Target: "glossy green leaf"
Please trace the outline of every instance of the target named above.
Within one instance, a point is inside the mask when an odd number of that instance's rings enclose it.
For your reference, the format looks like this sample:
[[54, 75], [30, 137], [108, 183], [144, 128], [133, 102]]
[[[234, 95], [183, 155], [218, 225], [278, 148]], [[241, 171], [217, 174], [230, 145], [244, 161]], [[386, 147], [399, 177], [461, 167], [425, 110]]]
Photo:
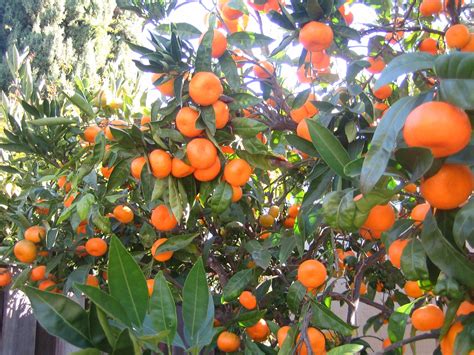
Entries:
[[162, 271], [161, 271], [155, 276], [154, 283], [154, 287], [150, 302], [150, 314], [152, 325], [157, 332], [166, 331], [170, 331], [167, 335], [167, 343], [171, 344], [176, 333], [177, 327], [177, 319], [175, 302], [170, 289]]
[[359, 353], [363, 348], [364, 350], [364, 346], [359, 344], [343, 344], [345, 345], [338, 346], [332, 349], [327, 352], [327, 355], [346, 355], [359, 354]]
[[423, 228], [421, 236], [421, 240], [426, 253], [432, 262], [442, 271], [447, 275], [454, 278], [472, 289], [474, 286], [474, 264], [467, 259], [463, 254], [453, 247], [453, 246], [443, 235], [438, 227], [435, 219], [430, 211], [429, 211], [424, 221]]
[[261, 122], [253, 119], [245, 118], [235, 118], [230, 122], [235, 130], [236, 134], [237, 134], [243, 137], [247, 137], [251, 138], [256, 136], [260, 132], [265, 131], [268, 127]]
[[412, 148], [402, 148], [398, 149], [395, 153], [395, 157], [398, 163], [399, 163], [409, 172], [410, 181], [414, 182], [421, 178], [431, 167], [433, 163], [434, 159], [432, 154], [430, 150], [424, 148], [414, 147]]
[[201, 117], [204, 122], [205, 125], [213, 137], [215, 135], [216, 129], [216, 121], [215, 112], [212, 106], [204, 106], [206, 107], [201, 107]]
[[216, 187], [211, 197], [210, 204], [213, 213], [218, 214], [223, 212], [231, 205], [233, 192], [231, 185], [225, 182], [220, 182]]
[[239, 271], [232, 276], [224, 287], [223, 290], [222, 300], [225, 302], [229, 302], [234, 300], [238, 298], [241, 293], [252, 279], [253, 277], [253, 271], [248, 269], [249, 270], [245, 270]]
[[127, 328], [122, 330], [117, 338], [113, 348], [112, 355], [138, 355], [142, 354], [142, 353], [135, 340], [131, 334], [129, 329]]
[[92, 206], [95, 202], [95, 198], [93, 194], [87, 193], [81, 197], [77, 203], [76, 208], [76, 210], [81, 220], [82, 221], [87, 219], [89, 215]]
[[107, 191], [110, 191], [121, 186], [122, 184], [126, 182], [129, 177], [130, 173], [130, 161], [128, 160], [122, 160], [117, 164], [115, 165], [113, 170], [109, 178], [107, 185]]
[[413, 53], [406, 53], [402, 55], [396, 57], [389, 63], [381, 74], [375, 85], [374, 90], [378, 89], [382, 86], [395, 81], [401, 75], [426, 69], [433, 69], [436, 57], [430, 54], [422, 52], [415, 52]]
[[308, 127], [310, 132], [313, 144], [321, 157], [331, 169], [332, 169], [340, 176], [344, 177], [344, 166], [351, 161], [347, 152], [339, 141], [329, 129], [316, 122], [311, 120], [307, 120]]
[[401, 268], [405, 276], [409, 280], [420, 280], [429, 279], [428, 270], [426, 262], [426, 255], [421, 242], [419, 239], [414, 238], [407, 244], [403, 251], [401, 259]]
[[238, 71], [237, 66], [234, 60], [230, 54], [229, 51], [225, 51], [223, 55], [219, 57], [219, 61], [222, 71], [224, 74], [226, 79], [230, 86], [234, 90], [239, 90], [241, 84], [241, 80]]
[[196, 56], [195, 65], [195, 72], [212, 72], [211, 67], [212, 59], [211, 54], [211, 50], [213, 38], [213, 29], [209, 29], [203, 36], [198, 48]]
[[186, 234], [174, 236], [170, 238], [164, 243], [157, 248], [156, 253], [160, 253], [168, 251], [175, 251], [186, 248], [194, 239], [200, 235], [199, 233], [189, 233], [191, 234]]
[[109, 278], [108, 282], [111, 296], [118, 300], [125, 310], [128, 317], [132, 323], [138, 326], [142, 324], [148, 305], [148, 293], [144, 275], [134, 258], [130, 255], [117, 237], [112, 236], [109, 252], [108, 274]]
[[184, 202], [181, 195], [178, 190], [178, 186], [177, 185], [178, 183], [176, 179], [170, 176], [168, 178], [169, 200], [170, 205], [172, 212], [179, 223], [184, 213]]
[[127, 326], [132, 326], [131, 322], [127, 316], [127, 313], [118, 300], [101, 290], [100, 288], [83, 284], [75, 283], [74, 287], [83, 293], [98, 307], [110, 317], [115, 319]]
[[399, 100], [388, 109], [384, 115], [383, 119], [377, 127], [368, 152], [364, 161], [361, 174], [361, 189], [363, 194], [370, 192], [384, 173], [392, 153], [397, 144], [397, 137], [404, 124], [409, 113], [415, 108], [431, 98], [430, 94], [411, 97], [405, 97]]
[[296, 314], [299, 312], [301, 303], [306, 293], [306, 288], [298, 281], [294, 281], [290, 286], [287, 293], [287, 300], [288, 306], [291, 311]]
[[30, 300], [34, 313], [35, 317], [40, 324], [45, 329], [51, 334], [61, 338], [78, 347], [83, 348], [92, 347], [89, 337], [88, 322], [87, 314], [81, 306], [64, 295], [40, 290], [29, 286], [25, 286], [24, 291]]
[[268, 45], [274, 41], [273, 39], [265, 35], [257, 33], [249, 32], [245, 32], [235, 32], [228, 36], [227, 38], [229, 45], [234, 46], [240, 49], [245, 50], [257, 47], [263, 47]]
[[466, 240], [470, 245], [474, 245], [474, 200], [471, 199], [466, 205], [461, 208], [461, 209], [456, 215], [453, 228], [453, 232], [454, 240], [459, 248], [462, 249], [465, 247]]
[[47, 126], [66, 125], [70, 125], [75, 124], [78, 122], [76, 121], [66, 117], [48, 117], [46, 118], [42, 118], [34, 120], [27, 122], [29, 123], [36, 126]]
[[320, 303], [313, 301], [312, 304], [312, 312], [311, 323], [315, 326], [319, 328], [326, 329], [331, 329], [339, 332], [345, 336], [350, 336], [355, 328], [351, 326], [345, 322], [336, 315], [328, 308], [324, 305]]
[[235, 323], [236, 322], [242, 327], [248, 327], [253, 325], [258, 322], [258, 321], [264, 317], [267, 311], [265, 310], [252, 310], [252, 311], [240, 313], [235, 319]]
[[184, 327], [191, 347], [198, 345], [200, 343], [202, 331], [201, 327], [204, 327], [207, 316], [209, 301], [209, 293], [206, 276], [202, 259], [200, 258], [194, 265], [186, 278], [183, 289], [183, 313]]
[[[236, 94], [228, 95], [234, 100], [228, 104], [230, 110], [238, 110], [243, 109], [259, 104], [262, 100], [259, 98], [253, 95], [246, 93], [238, 93]], [[234, 123], [235, 119], [234, 120], [233, 118], [232, 123]]]
[[448, 102], [458, 107], [462, 108], [466, 110], [474, 110], [474, 79], [442, 79], [440, 85], [440, 96], [443, 101]]

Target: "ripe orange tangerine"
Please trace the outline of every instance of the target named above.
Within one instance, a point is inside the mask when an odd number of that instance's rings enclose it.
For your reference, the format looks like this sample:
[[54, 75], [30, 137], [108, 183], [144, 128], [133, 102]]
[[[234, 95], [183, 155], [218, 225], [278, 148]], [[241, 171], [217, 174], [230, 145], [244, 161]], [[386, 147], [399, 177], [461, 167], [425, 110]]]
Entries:
[[320, 22], [314, 21], [310, 21], [304, 25], [299, 34], [299, 41], [303, 46], [303, 47], [309, 51], [321, 51], [329, 48], [332, 43], [334, 35], [331, 27], [326, 24]]
[[190, 138], [198, 136], [202, 134], [203, 130], [196, 128], [196, 124], [200, 115], [199, 111], [196, 110], [190, 107], [182, 107], [178, 112], [176, 118], [176, 126], [179, 132], [185, 136]]
[[223, 93], [223, 88], [221, 83], [218, 77], [214, 73], [210, 72], [199, 72], [194, 74], [189, 84], [189, 94], [192, 100], [196, 103], [203, 106], [208, 106], [214, 104], [219, 98]]
[[320, 262], [316, 260], [307, 260], [299, 265], [297, 273], [297, 279], [307, 288], [317, 288], [322, 285], [325, 281], [327, 277], [327, 271], [325, 266]]
[[157, 230], [165, 232], [174, 229], [177, 225], [177, 221], [173, 213], [169, 211], [168, 207], [164, 205], [159, 205], [153, 209], [151, 217], [151, 223]]
[[224, 169], [224, 178], [230, 185], [235, 186], [244, 186], [248, 181], [252, 173], [252, 168], [245, 160], [237, 158], [232, 160], [227, 163]]
[[187, 143], [186, 154], [188, 159], [191, 165], [192, 166], [197, 169], [206, 169], [212, 166], [216, 162], [217, 154], [217, 150], [213, 143], [209, 140], [204, 138], [196, 138]]
[[157, 240], [156, 240], [152, 246], [151, 251], [153, 258], [158, 261], [163, 262], [167, 261], [171, 259], [174, 253], [173, 251], [167, 251], [160, 253], [156, 254], [156, 250], [157, 250], [159, 246], [166, 242], [169, 239], [165, 238], [161, 238]]
[[159, 149], [154, 149], [149, 155], [149, 161], [152, 173], [156, 177], [162, 179], [170, 175], [172, 168], [172, 161], [171, 157], [169, 153], [163, 150]]
[[177, 158], [173, 158], [172, 161], [172, 168], [171, 173], [174, 177], [181, 178], [191, 175], [195, 170], [195, 168], [187, 164], [183, 161]]
[[199, 181], [205, 182], [210, 181], [217, 177], [221, 170], [221, 163], [219, 157], [217, 156], [213, 165], [212, 164], [209, 168], [203, 169], [196, 169], [193, 174], [195, 179]]

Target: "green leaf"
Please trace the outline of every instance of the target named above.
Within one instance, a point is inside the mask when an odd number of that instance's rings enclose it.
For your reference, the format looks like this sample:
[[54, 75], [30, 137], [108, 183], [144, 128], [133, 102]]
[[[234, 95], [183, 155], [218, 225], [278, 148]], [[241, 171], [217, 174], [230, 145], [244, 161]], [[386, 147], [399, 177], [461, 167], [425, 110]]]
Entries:
[[430, 100], [432, 95], [430, 93], [413, 97], [405, 97], [399, 100], [388, 109], [384, 115], [383, 119], [377, 127], [368, 152], [364, 161], [361, 174], [361, 189], [363, 194], [369, 193], [384, 173], [392, 153], [397, 144], [397, 137], [404, 124], [409, 113], [418, 106], [426, 101]]
[[474, 110], [474, 79], [464, 79], [461, 78], [457, 79], [441, 79], [440, 84], [440, 97], [442, 101], [448, 102], [458, 107], [462, 108], [466, 110]]
[[87, 348], [85, 349], [84, 349], [70, 353], [70, 355], [100, 355], [101, 353], [101, 351], [97, 349], [91, 348]]
[[333, 30], [335, 35], [338, 36], [349, 39], [354, 41], [361, 42], [361, 35], [359, 31], [355, 29], [345, 25], [338, 25], [332, 24], [331, 26]]
[[288, 290], [287, 296], [287, 300], [288, 306], [291, 311], [296, 314], [299, 312], [301, 303], [306, 293], [306, 288], [298, 281], [294, 281], [290, 286]]
[[429, 278], [428, 270], [426, 262], [426, 255], [422, 245], [421, 241], [415, 238], [410, 241], [406, 246], [403, 251], [401, 259], [401, 267], [403, 272], [405, 276], [408, 280], [423, 280]]
[[474, 264], [467, 259], [464, 255], [454, 248], [444, 236], [438, 227], [435, 219], [430, 211], [429, 211], [423, 223], [423, 228], [421, 236], [421, 240], [426, 253], [432, 262], [442, 271], [447, 275], [457, 280], [470, 288], [474, 288]]
[[271, 261], [272, 256], [270, 252], [262, 246], [262, 244], [255, 240], [249, 240], [245, 245], [246, 250], [250, 253], [253, 260], [255, 261], [256, 265], [264, 269], [266, 269], [269, 265]]
[[89, 215], [92, 206], [95, 202], [95, 198], [93, 194], [88, 193], [84, 195], [83, 195], [79, 201], [77, 202], [76, 209], [77, 212], [81, 221], [83, 221], [87, 219]]
[[[228, 105], [230, 110], [234, 110], [233, 111], [247, 108], [259, 104], [262, 100], [250, 94], [246, 93], [239, 93], [235, 94], [229, 95], [233, 100]], [[235, 119], [231, 121], [234, 122]]]
[[47, 126], [66, 125], [70, 125], [75, 124], [78, 122], [75, 120], [73, 120], [69, 118], [63, 117], [46, 117], [48, 118], [43, 118], [30, 121], [28, 121], [28, 123], [36, 126]]
[[313, 144], [321, 157], [331, 169], [333, 169], [339, 176], [344, 177], [344, 166], [351, 161], [347, 152], [339, 141], [330, 130], [315, 121], [307, 120], [307, 122]]
[[311, 323], [315, 326], [319, 328], [335, 330], [345, 336], [350, 336], [355, 328], [351, 326], [345, 322], [336, 315], [328, 308], [323, 304], [313, 301], [312, 302], [312, 314]]
[[415, 303], [412, 302], [398, 308], [396, 311], [392, 313], [389, 319], [388, 330], [388, 334], [391, 341], [393, 343], [403, 339], [405, 336], [405, 331], [407, 322], [412, 309], [413, 309]]
[[92, 220], [93, 224], [103, 232], [106, 233], [110, 233], [111, 231], [110, 219], [104, 216], [99, 213], [94, 213], [92, 216]]
[[455, 219], [453, 228], [453, 232], [454, 240], [457, 246], [462, 250], [465, 246], [466, 240], [470, 245], [474, 245], [474, 200], [471, 199], [461, 210], [457, 212]]
[[426, 69], [430, 69], [434, 68], [435, 61], [436, 57], [430, 54], [422, 52], [416, 52], [414, 53], [408, 53], [395, 57], [386, 67], [381, 74], [375, 85], [374, 89], [376, 90], [383, 86], [387, 84], [395, 81], [401, 75]]
[[218, 59], [223, 73], [224, 73], [226, 79], [232, 89], [236, 91], [239, 90], [241, 83], [236, 63], [230, 54], [229, 51], [225, 51], [223, 55]]
[[235, 32], [227, 37], [229, 45], [245, 50], [257, 47], [264, 47], [268, 45], [274, 41], [273, 39], [269, 37], [262, 34], [250, 32]]
[[245, 118], [234, 118], [231, 122], [236, 134], [242, 137], [254, 137], [260, 132], [265, 131], [268, 127], [261, 122], [253, 119]]
[[232, 201], [232, 197], [233, 191], [231, 185], [225, 182], [220, 182], [216, 187], [211, 197], [210, 203], [211, 207], [213, 213], [218, 214], [223, 212], [231, 205]]
[[[201, 35], [201, 31], [189, 23], [183, 22], [181, 23], [173, 23], [175, 30], [176, 34], [178, 34], [181, 39], [187, 40], [197, 38]], [[155, 27], [155, 31], [156, 31], [162, 34], [167, 34], [171, 33], [169, 24], [161, 24]]]
[[113, 170], [109, 178], [107, 185], [107, 191], [111, 191], [125, 183], [129, 177], [130, 171], [130, 160], [126, 159], [121, 161], [117, 164], [115, 165]]
[[124, 328], [121, 332], [117, 338], [113, 348], [112, 355], [137, 355], [141, 354], [141, 352], [133, 337], [130, 332], [129, 328]]
[[252, 311], [240, 313], [235, 319], [235, 323], [236, 322], [242, 327], [247, 327], [251, 326], [255, 324], [261, 319], [264, 317], [267, 311], [265, 310], [252, 310]]
[[216, 132], [216, 120], [214, 108], [211, 106], [203, 106], [205, 107], [201, 107], [201, 117], [204, 122], [205, 125], [208, 129], [212, 136], [214, 136]]
[[395, 157], [398, 163], [400, 163], [409, 173], [410, 181], [414, 182], [423, 176], [431, 167], [433, 163], [434, 159], [432, 154], [429, 149], [416, 147], [410, 148], [402, 148], [398, 149], [395, 153]]
[[40, 323], [43, 328], [53, 335], [61, 338], [72, 344], [81, 348], [92, 347], [89, 337], [88, 320], [87, 314], [81, 306], [64, 295], [40, 290], [29, 286], [25, 286], [24, 291], [30, 300], [36, 320]]
[[81, 95], [76, 92], [73, 96], [68, 96], [66, 95], [71, 102], [90, 118], [93, 118], [95, 115], [93, 108], [89, 102]]
[[209, 292], [202, 258], [199, 258], [189, 273], [185, 281], [183, 289], [183, 313], [184, 327], [189, 341], [189, 345], [193, 347], [199, 344], [201, 340], [202, 328], [205, 324], [207, 317], [209, 301]]
[[127, 313], [118, 300], [101, 290], [100, 288], [83, 284], [74, 283], [74, 287], [83, 293], [99, 308], [110, 317], [115, 319], [127, 326], [131, 327], [132, 324], [127, 316]]
[[159, 253], [169, 251], [175, 251], [186, 248], [196, 237], [200, 235], [200, 233], [193, 233], [189, 234], [185, 234], [177, 236], [172, 236], [174, 237], [170, 238], [164, 243], [157, 248], [156, 253]]
[[157, 332], [165, 331], [169, 331], [167, 338], [167, 343], [171, 345], [177, 330], [177, 319], [175, 302], [170, 289], [162, 271], [161, 271], [155, 276], [154, 283], [154, 287], [150, 302], [150, 314], [152, 325]]
[[161, 198], [165, 191], [168, 186], [167, 181], [164, 179], [155, 179], [153, 190], [151, 197], [151, 201], [154, 201], [160, 198]]
[[252, 279], [253, 277], [253, 271], [249, 269], [243, 270], [236, 273], [232, 276], [224, 287], [223, 290], [222, 300], [225, 302], [229, 302], [234, 300], [238, 298], [241, 293]]
[[338, 346], [334, 348], [327, 352], [327, 355], [348, 355], [357, 354], [362, 350], [364, 349], [364, 346], [359, 344], [343, 344], [345, 345]]
[[282, 235], [280, 242], [281, 246], [280, 244], [279, 259], [281, 264], [285, 264], [288, 258], [291, 254], [296, 246], [296, 238], [289, 236]]
[[197, 51], [195, 63], [195, 72], [211, 72], [212, 70], [211, 65], [212, 61], [211, 52], [212, 44], [214, 33], [212, 29], [209, 29], [203, 36]]
[[311, 156], [312, 157], [319, 157], [318, 151], [317, 151], [312, 143], [300, 137], [295, 134], [291, 134], [286, 136], [285, 137], [287, 141], [287, 142], [298, 150]]
[[111, 296], [118, 300], [125, 310], [132, 323], [138, 326], [142, 325], [148, 305], [148, 293], [144, 275], [136, 261], [127, 251], [120, 241], [116, 236], [112, 236], [109, 253], [108, 273], [109, 277], [108, 283]]
[[171, 209], [175, 217], [179, 224], [184, 212], [184, 202], [181, 195], [178, 190], [178, 186], [177, 185], [178, 183], [176, 179], [170, 176], [169, 176], [168, 180], [169, 184], [168, 183], [169, 193], [169, 201]]

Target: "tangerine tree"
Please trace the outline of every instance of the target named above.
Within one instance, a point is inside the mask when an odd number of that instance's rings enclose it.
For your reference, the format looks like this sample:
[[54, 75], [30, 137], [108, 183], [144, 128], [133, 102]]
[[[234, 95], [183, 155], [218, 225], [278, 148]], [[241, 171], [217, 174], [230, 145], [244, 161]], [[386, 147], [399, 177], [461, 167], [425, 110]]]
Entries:
[[[380, 351], [402, 354], [404, 345], [432, 338], [442, 354], [468, 354], [473, 348], [473, 304], [474, 272], [472, 256], [474, 222], [472, 121], [474, 78], [473, 34], [468, 31], [473, 7], [461, 1], [332, 1], [222, 0], [214, 2], [142, 2], [134, 0], [120, 6], [146, 19], [146, 42], [128, 44], [137, 54], [135, 64], [157, 89], [143, 93], [136, 84], [119, 81], [114, 88], [98, 92], [90, 91], [87, 79], [75, 79], [75, 92], [51, 92], [28, 76], [28, 56], [10, 55], [7, 59], [15, 81], [12, 91], [2, 95], [2, 116], [4, 120], [2, 216], [3, 235], [1, 285], [20, 289], [28, 295], [38, 321], [51, 333], [83, 349], [84, 354], [104, 352], [135, 354], [173, 351], [179, 347], [192, 354], [214, 351], [256, 354], [341, 354]], [[176, 14], [199, 13], [206, 13], [204, 31], [193, 21], [175, 22]], [[373, 309], [376, 315], [364, 320], [357, 318], [362, 304]], [[85, 309], [71, 299], [71, 294], [87, 299]], [[363, 12], [372, 13], [374, 19], [353, 21]], [[386, 334], [379, 330], [388, 323]]]

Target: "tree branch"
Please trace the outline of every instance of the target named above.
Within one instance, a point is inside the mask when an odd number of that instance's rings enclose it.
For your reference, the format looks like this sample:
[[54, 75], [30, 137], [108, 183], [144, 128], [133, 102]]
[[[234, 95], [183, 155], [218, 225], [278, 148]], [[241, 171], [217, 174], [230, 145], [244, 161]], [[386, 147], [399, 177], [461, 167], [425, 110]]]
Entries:
[[427, 333], [418, 335], [410, 338], [404, 339], [395, 343], [394, 343], [388, 347], [384, 348], [382, 352], [377, 352], [376, 355], [380, 355], [391, 351], [403, 346], [404, 345], [421, 340], [430, 339], [435, 339], [439, 337], [439, 331], [434, 331], [431, 333]]

